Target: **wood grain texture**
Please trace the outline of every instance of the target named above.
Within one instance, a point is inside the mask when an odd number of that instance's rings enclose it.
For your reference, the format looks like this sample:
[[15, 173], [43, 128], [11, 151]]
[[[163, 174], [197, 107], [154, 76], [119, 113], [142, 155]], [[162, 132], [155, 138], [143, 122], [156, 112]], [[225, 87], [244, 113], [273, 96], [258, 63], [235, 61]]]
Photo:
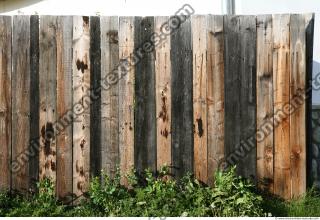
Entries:
[[29, 189], [29, 183], [30, 175], [29, 177], [28, 150], [28, 144], [30, 140], [30, 70], [29, 66], [30, 62], [30, 16], [13, 16], [12, 41], [12, 98], [12, 123], [12, 189], [24, 192]]
[[40, 142], [39, 163], [39, 174], [41, 180], [48, 178], [55, 182], [56, 180], [56, 138], [54, 124], [56, 120], [57, 104], [56, 94], [57, 60], [57, 47], [56, 36], [57, 22], [56, 17], [50, 16], [40, 16], [40, 28], [39, 51], [39, 87], [40, 107], [39, 114], [40, 112], [39, 125]]
[[[188, 172], [193, 172], [193, 102], [193, 96], [192, 89], [193, 85], [192, 81], [193, 77], [193, 70], [192, 65], [193, 61], [192, 57], [191, 26], [190, 20], [189, 19], [182, 23], [181, 23], [180, 27], [171, 34], [171, 64], [172, 79], [171, 83], [172, 95], [172, 99], [171, 103], [172, 107], [172, 154], [173, 174], [177, 177], [181, 177]], [[185, 20], [185, 17], [176, 17], [178, 23], [179, 22]]]
[[223, 164], [225, 159], [224, 138], [224, 103], [225, 99], [224, 94], [224, 56], [224, 39], [223, 16], [215, 16], [209, 15], [207, 18], [207, 67], [207, 129], [208, 141], [207, 145], [208, 161], [208, 183], [212, 185], [213, 183], [213, 175]]
[[[134, 164], [134, 84], [135, 80], [134, 65], [135, 59], [133, 54], [134, 50], [134, 17], [119, 17], [119, 57], [120, 61], [119, 68], [120, 80], [118, 84], [119, 92], [119, 143], [120, 165], [120, 170], [123, 175], [129, 172], [133, 168]], [[126, 178], [122, 178], [121, 182], [124, 184], [128, 184]]]
[[207, 84], [208, 80], [207, 69], [207, 17], [203, 15], [196, 15], [192, 17], [191, 22], [193, 50], [193, 113], [194, 135], [194, 171], [196, 178], [203, 182], [207, 182], [208, 178], [208, 159], [207, 138], [208, 134], [207, 125]]
[[155, 65], [154, 46], [150, 40], [150, 36], [154, 31], [154, 17], [144, 17], [146, 18], [135, 17], [134, 43], [137, 57], [141, 60], [135, 64], [135, 112], [134, 119], [135, 131], [134, 135], [135, 145], [134, 151], [135, 157], [135, 167], [138, 172], [142, 172], [146, 169], [149, 169], [154, 172], [156, 171], [157, 160], [156, 141], [156, 113], [155, 90]]
[[73, 121], [73, 194], [78, 197], [88, 190], [90, 175], [90, 104], [91, 102], [89, 97], [90, 79], [90, 59], [89, 55], [90, 39], [90, 21], [89, 17], [74, 16], [73, 19], [73, 101], [75, 117]]
[[274, 193], [284, 198], [289, 199], [291, 194], [291, 182], [290, 165], [291, 167], [290, 158], [291, 153], [290, 150], [290, 122], [288, 117], [284, 117], [281, 110], [286, 103], [289, 103], [290, 96], [289, 91], [290, 69], [290, 31], [289, 27], [290, 23], [290, 15], [273, 15], [273, 77], [274, 99], [274, 121], [275, 125], [274, 134]]
[[39, 100], [40, 102], [39, 93], [39, 15], [31, 15], [30, 18], [30, 98], [30, 115], [30, 139], [31, 139], [29, 147], [29, 153], [30, 151], [29, 160], [30, 186], [30, 188], [33, 192], [37, 192], [37, 184], [39, 181], [39, 149], [40, 145], [39, 141]]
[[56, 190], [58, 198], [59, 198], [65, 202], [69, 202], [72, 191], [72, 117], [69, 111], [72, 109], [72, 36], [73, 20], [72, 16], [62, 16], [57, 18], [57, 30], [56, 34], [57, 44], [57, 117], [58, 122], [56, 126], [57, 131], [56, 135], [57, 157], [57, 172]]
[[291, 170], [291, 194], [290, 198], [297, 198], [306, 192], [306, 122], [305, 117], [306, 105], [304, 97], [305, 97], [306, 73], [306, 42], [305, 19], [304, 15], [292, 14], [290, 20], [290, 60], [291, 64], [290, 79], [290, 104], [295, 110], [290, 116], [290, 142], [291, 152], [290, 156]]
[[[165, 165], [169, 166], [172, 164], [171, 157], [171, 91], [171, 63], [170, 52], [171, 48], [170, 39], [170, 35], [167, 35], [166, 39], [162, 43], [156, 47], [155, 52], [156, 56], [155, 61], [155, 70], [156, 80], [155, 84], [156, 92], [156, 104], [157, 136], [157, 168], [159, 169]], [[155, 17], [155, 32], [160, 35], [163, 31], [163, 27], [164, 23], [168, 21], [169, 17], [164, 16], [162, 17]]]
[[101, 152], [101, 88], [100, 84], [101, 80], [101, 48], [100, 17], [95, 16], [91, 16], [90, 19], [90, 72], [91, 94], [90, 94], [92, 102], [90, 108], [90, 176], [99, 176], [101, 173], [101, 154], [96, 152]]
[[0, 147], [0, 168], [2, 172], [0, 180], [0, 190], [9, 190], [11, 187], [11, 172], [10, 168], [11, 158], [11, 79], [12, 75], [11, 70], [11, 44], [12, 36], [11, 25], [12, 19], [8, 16], [0, 16], [0, 80]]
[[118, 85], [116, 81], [118, 77], [119, 49], [119, 41], [118, 37], [119, 25], [118, 17], [115, 16], [111, 17], [101, 17], [101, 75], [102, 85], [105, 85], [101, 92], [101, 165], [103, 170], [112, 177], [116, 174], [116, 170], [119, 163], [119, 120], [118, 113], [119, 109], [118, 90]]
[[273, 112], [273, 77], [272, 79], [273, 63], [272, 56], [273, 50], [272, 17], [271, 15], [263, 15], [257, 17], [257, 81], [256, 79], [257, 95], [256, 97], [257, 101], [257, 169], [257, 178], [259, 186], [263, 189], [266, 189], [273, 194], [273, 151], [274, 147], [273, 140], [273, 122], [272, 118]]

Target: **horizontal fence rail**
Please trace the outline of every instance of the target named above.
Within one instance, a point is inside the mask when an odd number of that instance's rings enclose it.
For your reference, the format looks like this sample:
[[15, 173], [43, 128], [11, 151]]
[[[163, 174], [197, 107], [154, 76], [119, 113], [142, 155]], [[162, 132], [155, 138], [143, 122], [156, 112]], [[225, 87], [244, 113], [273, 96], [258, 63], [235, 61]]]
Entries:
[[[307, 152], [310, 98], [309, 82], [312, 66], [313, 14], [285, 14], [281, 15], [237, 16], [204, 15], [161, 17], [12, 16], [0, 16], [0, 169], [0, 188], [21, 191], [35, 190], [35, 182], [48, 177], [55, 182], [57, 196], [63, 200], [79, 197], [88, 190], [90, 178], [99, 175], [102, 170], [112, 177], [119, 168], [124, 175], [134, 167], [139, 173], [148, 168], [155, 172], [163, 165], [169, 165], [173, 175], [178, 178], [191, 171], [201, 182], [213, 184], [213, 174], [217, 169], [236, 164], [239, 174], [253, 181], [262, 188], [288, 199], [299, 196], [306, 191], [307, 177]], [[122, 183], [127, 185], [127, 178], [122, 178]]]

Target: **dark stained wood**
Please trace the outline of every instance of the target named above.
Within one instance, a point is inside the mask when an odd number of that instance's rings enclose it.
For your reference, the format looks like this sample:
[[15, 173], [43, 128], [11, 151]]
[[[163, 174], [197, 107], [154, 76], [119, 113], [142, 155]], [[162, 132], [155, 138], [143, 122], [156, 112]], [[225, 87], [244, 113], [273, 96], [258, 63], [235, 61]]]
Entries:
[[273, 83], [272, 74], [273, 68], [272, 55], [273, 51], [272, 26], [272, 15], [262, 15], [257, 17], [257, 78], [256, 82], [257, 92], [257, 154], [257, 180], [259, 185], [262, 189], [266, 189], [273, 194], [273, 122], [272, 118], [273, 112]]
[[12, 41], [12, 98], [12, 123], [12, 189], [24, 192], [29, 189], [29, 181], [30, 177], [29, 173], [28, 154], [28, 144], [30, 140], [30, 16], [13, 16]]
[[304, 98], [305, 94], [306, 78], [306, 40], [305, 19], [305, 15], [292, 14], [290, 20], [290, 54], [291, 58], [290, 60], [291, 64], [290, 69], [290, 104], [295, 110], [290, 116], [290, 148], [291, 153], [290, 157], [291, 169], [291, 193], [290, 198], [299, 198], [306, 190], [306, 125], [305, 116], [306, 106]]
[[103, 87], [101, 93], [101, 162], [102, 170], [112, 177], [115, 175], [117, 167], [119, 164], [119, 125], [118, 110], [119, 106], [118, 95], [118, 85], [116, 81], [118, 77], [119, 49], [118, 35], [119, 25], [118, 17], [115, 16], [111, 17], [105, 17], [103, 16], [100, 23], [101, 27], [101, 78]]
[[212, 185], [213, 183], [213, 175], [223, 164], [225, 155], [224, 140], [224, 103], [225, 99], [224, 94], [224, 82], [225, 78], [224, 67], [224, 51], [223, 16], [218, 16], [208, 15], [207, 32], [207, 77], [208, 81], [207, 88], [207, 111], [208, 123], [207, 127], [208, 143], [208, 183]]
[[29, 151], [33, 153], [30, 154], [29, 161], [30, 183], [30, 188], [34, 191], [36, 191], [37, 183], [39, 180], [39, 146], [40, 148], [39, 139], [39, 16], [33, 14], [30, 18], [30, 97], [32, 97], [30, 100], [30, 139], [31, 139], [29, 147]]
[[[192, 89], [193, 85], [192, 62], [193, 64], [192, 53], [191, 30], [191, 23], [189, 19], [180, 25], [180, 27], [173, 32], [171, 36], [171, 62], [172, 80], [171, 84], [172, 94], [172, 139], [172, 156], [173, 172], [176, 177], [181, 177], [187, 172], [193, 172], [193, 105], [192, 101], [193, 97]], [[181, 20], [186, 20], [182, 17], [180, 17]]]
[[290, 23], [290, 15], [284, 14], [286, 15], [273, 15], [273, 67], [273, 77], [274, 99], [274, 151], [274, 193], [284, 198], [289, 199], [291, 194], [290, 153], [291, 155], [290, 148], [290, 124], [289, 117], [282, 117], [283, 114], [279, 114], [284, 105], [289, 103], [290, 96], [289, 91], [290, 67], [290, 31], [289, 27]]
[[0, 167], [1, 171], [0, 186], [0, 190], [9, 190], [11, 187], [11, 173], [10, 169], [11, 157], [11, 93], [11, 55], [11, 44], [12, 36], [11, 25], [12, 19], [8, 16], [0, 16], [0, 80], [0, 147]]
[[57, 31], [56, 35], [57, 41], [57, 123], [56, 127], [57, 151], [57, 172], [56, 190], [58, 198], [66, 202], [70, 202], [72, 191], [72, 114], [69, 112], [72, 108], [72, 36], [73, 20], [72, 16], [62, 16], [57, 18]]
[[135, 143], [134, 151], [135, 157], [135, 167], [139, 173], [148, 168], [155, 173], [156, 169], [156, 115], [155, 92], [155, 59], [153, 45], [149, 38], [154, 31], [154, 21], [153, 17], [147, 17], [145, 18], [135, 17], [135, 31], [134, 40], [136, 55], [139, 56], [140, 61], [135, 66]]
[[101, 54], [100, 43], [101, 39], [100, 28], [100, 17], [92, 16], [94, 17], [90, 17], [90, 62], [91, 94], [92, 102], [90, 112], [90, 172], [91, 176], [99, 176], [101, 172], [101, 155], [96, 152], [101, 152], [101, 141], [100, 137], [101, 133], [101, 89], [100, 84], [101, 80]]
[[[254, 181], [256, 177], [256, 144], [255, 140], [256, 128], [256, 62], [256, 16], [241, 16], [240, 20], [241, 38], [240, 42], [241, 52], [239, 71], [241, 80], [240, 83], [240, 126], [240, 148], [245, 149], [246, 155], [239, 160], [238, 166], [239, 174], [247, 178], [252, 178]], [[232, 67], [234, 71], [239, 68]]]
[[88, 190], [90, 178], [90, 106], [91, 102], [89, 89], [91, 84], [90, 77], [90, 57], [89, 53], [90, 45], [90, 18], [85, 16], [74, 16], [73, 19], [73, 82], [73, 101], [75, 117], [73, 121], [73, 194], [78, 198], [82, 196], [84, 192]]
[[57, 60], [56, 31], [57, 25], [56, 17], [52, 16], [40, 16], [40, 29], [39, 52], [39, 86], [40, 108], [39, 112], [40, 114], [39, 122], [40, 148], [39, 157], [40, 163], [39, 167], [40, 179], [48, 178], [55, 182], [56, 180], [56, 133], [54, 125], [56, 118], [56, 101], [57, 103], [56, 94]]

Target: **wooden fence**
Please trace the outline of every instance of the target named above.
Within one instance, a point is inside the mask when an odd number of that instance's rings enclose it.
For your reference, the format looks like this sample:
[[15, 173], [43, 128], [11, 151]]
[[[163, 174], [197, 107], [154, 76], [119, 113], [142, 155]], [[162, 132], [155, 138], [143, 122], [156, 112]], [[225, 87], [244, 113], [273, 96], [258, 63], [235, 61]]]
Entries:
[[[123, 174], [134, 167], [139, 171], [149, 168], [154, 171], [164, 164], [171, 165], [173, 174], [178, 177], [189, 171], [202, 181], [212, 185], [214, 171], [226, 164], [236, 163], [239, 174], [252, 179], [261, 186], [285, 198], [301, 195], [306, 189], [306, 155], [308, 98], [302, 101], [294, 112], [287, 115], [278, 124], [273, 116], [304, 92], [311, 74], [313, 27], [313, 15], [285, 15], [239, 16], [193, 16], [187, 20], [183, 17], [106, 17], [56, 16], [0, 16], [0, 176], [0, 188], [24, 191], [34, 188], [35, 182], [48, 176], [55, 181], [57, 194], [61, 199], [71, 195], [79, 196], [87, 190], [90, 177], [104, 171], [113, 177], [118, 165]], [[265, 124], [269, 133], [261, 139], [261, 129]], [[172, 32], [168, 30], [168, 19]]]

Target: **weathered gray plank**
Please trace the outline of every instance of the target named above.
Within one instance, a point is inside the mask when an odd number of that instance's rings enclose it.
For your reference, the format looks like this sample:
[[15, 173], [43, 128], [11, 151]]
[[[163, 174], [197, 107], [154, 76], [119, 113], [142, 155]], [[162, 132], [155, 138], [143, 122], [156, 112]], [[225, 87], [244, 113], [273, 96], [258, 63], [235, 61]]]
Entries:
[[56, 119], [57, 105], [56, 93], [57, 61], [57, 53], [56, 36], [57, 22], [56, 17], [52, 16], [40, 16], [40, 28], [39, 51], [39, 87], [40, 107], [39, 114], [40, 112], [39, 125], [40, 143], [39, 162], [40, 179], [48, 178], [55, 182], [56, 180], [56, 138], [54, 124]]
[[100, 28], [100, 17], [92, 16], [90, 19], [90, 65], [91, 98], [92, 100], [90, 112], [90, 174], [92, 176], [99, 176], [101, 172], [101, 154], [96, 152], [101, 152], [101, 105], [101, 89], [100, 84], [101, 80], [101, 52], [100, 43], [101, 39]]
[[101, 165], [103, 170], [112, 177], [115, 175], [117, 167], [119, 164], [119, 125], [118, 110], [119, 106], [118, 95], [118, 86], [117, 82], [118, 76], [119, 50], [118, 34], [119, 26], [118, 17], [115, 16], [111, 17], [101, 17], [101, 78], [103, 87], [101, 93]]
[[12, 171], [12, 190], [28, 191], [29, 187], [29, 183], [30, 175], [29, 177], [28, 150], [28, 145], [30, 138], [30, 63], [30, 16], [13, 16], [12, 43], [12, 97], [14, 97], [12, 100]]
[[272, 15], [262, 15], [257, 17], [257, 79], [256, 83], [257, 87], [257, 127], [258, 131], [257, 136], [257, 179], [260, 187], [273, 193], [273, 121], [272, 117], [273, 113], [273, 83], [272, 74], [273, 68], [272, 55], [273, 51], [272, 26]]
[[90, 85], [90, 59], [89, 55], [90, 41], [90, 21], [89, 17], [75, 16], [73, 18], [73, 101], [75, 117], [73, 121], [73, 194], [78, 197], [82, 196], [82, 194], [88, 190], [90, 177], [90, 105], [91, 103], [89, 91]]
[[156, 115], [155, 92], [155, 61], [153, 45], [150, 39], [150, 37], [154, 30], [154, 21], [153, 17], [139, 18], [141, 17], [135, 17], [135, 30], [134, 41], [136, 53], [140, 59], [135, 66], [135, 138], [134, 136], [135, 144], [134, 152], [135, 154], [135, 166], [138, 172], [141, 172], [148, 168], [155, 172], [156, 170]]
[[8, 16], [1, 16], [0, 19], [0, 147], [0, 168], [2, 172], [0, 180], [0, 190], [9, 190], [11, 187], [11, 173], [10, 169], [11, 157], [11, 93], [11, 44], [12, 36], [11, 25], [12, 19]]
[[56, 127], [57, 151], [57, 172], [56, 190], [58, 198], [65, 202], [70, 202], [72, 191], [72, 111], [71, 113], [72, 105], [72, 36], [73, 20], [72, 16], [62, 16], [57, 18], [57, 31], [56, 35], [57, 41], [57, 123]]
[[[193, 172], [193, 105], [192, 101], [193, 97], [192, 88], [193, 87], [192, 80], [193, 76], [192, 72], [193, 70], [192, 65], [193, 61], [192, 56], [191, 27], [191, 23], [189, 19], [180, 25], [180, 27], [174, 31], [171, 36], [171, 62], [172, 80], [171, 84], [172, 94], [172, 156], [173, 172], [176, 177], [180, 177], [187, 172]], [[184, 18], [180, 16], [179, 20], [184, 20]]]

